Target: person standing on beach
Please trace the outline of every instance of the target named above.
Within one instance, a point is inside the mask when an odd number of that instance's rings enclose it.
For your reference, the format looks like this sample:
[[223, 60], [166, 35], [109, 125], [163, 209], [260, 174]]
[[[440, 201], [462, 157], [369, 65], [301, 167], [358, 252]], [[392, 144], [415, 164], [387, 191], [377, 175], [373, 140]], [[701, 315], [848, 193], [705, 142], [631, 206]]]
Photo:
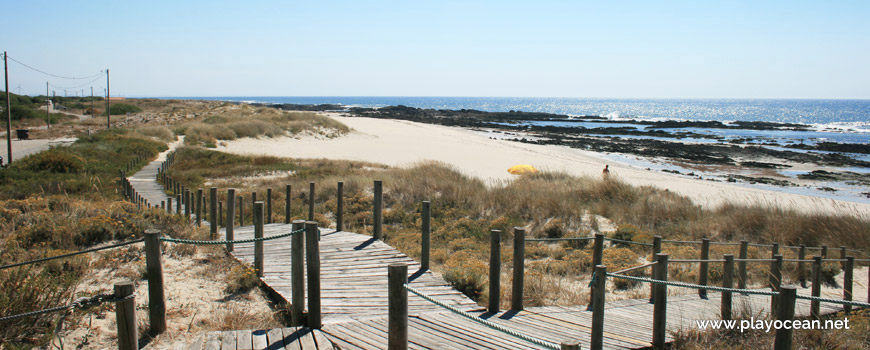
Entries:
[[602, 176], [604, 179], [608, 179], [610, 174], [609, 165], [605, 165], [605, 167], [602, 172]]

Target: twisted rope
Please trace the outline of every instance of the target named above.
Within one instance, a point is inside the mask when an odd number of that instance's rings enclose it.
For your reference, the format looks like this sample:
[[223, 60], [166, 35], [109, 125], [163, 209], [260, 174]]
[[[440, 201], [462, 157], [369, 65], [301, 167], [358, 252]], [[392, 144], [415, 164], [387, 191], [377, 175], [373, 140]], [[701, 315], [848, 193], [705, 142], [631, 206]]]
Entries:
[[649, 243], [636, 242], [632, 241], [610, 238], [605, 237], [604, 239], [607, 240], [620, 243], [633, 244], [638, 245], [649, 246], [653, 246], [653, 244]]
[[691, 241], [673, 240], [669, 240], [663, 239], [662, 242], [664, 243], [683, 244], [702, 244], [702, 242], [700, 241]]
[[493, 329], [537, 345], [550, 349], [557, 350], [561, 348], [558, 344], [553, 343], [530, 336], [521, 333], [510, 328], [505, 327], [484, 319], [482, 319], [462, 310], [432, 298], [426, 295], [407, 284], [404, 284], [404, 288], [416, 295], [424, 299], [463, 317]]
[[8, 321], [28, 317], [73, 309], [85, 309], [100, 305], [105, 302], [119, 302], [131, 299], [135, 297], [135, 293], [125, 297], [117, 298], [112, 294], [100, 294], [92, 297], [82, 297], [77, 299], [70, 304], [41, 310], [28, 312], [20, 314], [8, 316], [0, 317], [0, 322]]
[[538, 242], [562, 241], [576, 241], [591, 240], [595, 238], [593, 237], [570, 237], [566, 238], [535, 238], [525, 239], [525, 241]]
[[286, 233], [267, 237], [237, 240], [198, 240], [182, 239], [167, 237], [161, 237], [159, 240], [170, 243], [188, 244], [205, 245], [220, 245], [229, 244], [248, 243], [271, 240], [285, 237], [304, 232], [306, 229], [300, 229]]
[[0, 270], [9, 268], [38, 263], [51, 260], [64, 258], [87, 253], [108, 249], [119, 247], [142, 242], [145, 240], [143, 239], [138, 239], [130, 241], [124, 242], [101, 247], [86, 249], [81, 251], [43, 258], [22, 262], [16, 263], [0, 266]]
[[744, 289], [730, 288], [714, 286], [708, 286], [672, 281], [663, 281], [650, 278], [629, 276], [611, 273], [607, 273], [607, 276], [617, 278], [649, 283], [663, 284], [678, 287], [680, 287], [725, 292], [771, 296], [778, 295], [778, 292]]
[[814, 301], [840, 304], [844, 305], [848, 305], [867, 308], [870, 307], [870, 303], [866, 303], [839, 299], [835, 299], [819, 297], [797, 295], [796, 298]]

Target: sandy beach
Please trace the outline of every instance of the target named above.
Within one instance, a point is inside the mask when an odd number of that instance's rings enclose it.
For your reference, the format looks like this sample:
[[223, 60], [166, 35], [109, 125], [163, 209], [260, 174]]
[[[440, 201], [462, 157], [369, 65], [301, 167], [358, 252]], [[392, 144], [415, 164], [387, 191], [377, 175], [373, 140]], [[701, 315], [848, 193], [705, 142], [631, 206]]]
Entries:
[[462, 172], [486, 180], [495, 186], [513, 178], [506, 170], [515, 164], [530, 164], [544, 171], [561, 171], [580, 176], [599, 176], [605, 165], [610, 164], [611, 174], [633, 185], [659, 187], [687, 196], [702, 205], [712, 208], [725, 203], [777, 205], [806, 212], [842, 213], [869, 217], [870, 205], [866, 204], [761, 189], [721, 182], [714, 182], [642, 169], [608, 160], [597, 153], [562, 146], [529, 144], [493, 139], [481, 132], [459, 128], [395, 120], [353, 117], [341, 117], [336, 114], [329, 115], [354, 129], [350, 134], [332, 139], [309, 137], [296, 138], [286, 137], [278, 138], [240, 139], [220, 144], [218, 150], [232, 153], [254, 155], [269, 155], [296, 158], [319, 158], [356, 160], [380, 163], [392, 166], [407, 167], [423, 161], [433, 160], [451, 164]]

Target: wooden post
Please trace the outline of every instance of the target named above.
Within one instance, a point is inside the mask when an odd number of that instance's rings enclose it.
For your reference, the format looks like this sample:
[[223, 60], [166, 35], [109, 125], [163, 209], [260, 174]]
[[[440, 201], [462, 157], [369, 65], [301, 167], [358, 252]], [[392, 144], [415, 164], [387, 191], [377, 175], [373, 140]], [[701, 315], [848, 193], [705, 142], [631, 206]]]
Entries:
[[[734, 257], [730, 254], [724, 255], [724, 256], [725, 264], [724, 262], [723, 272], [722, 287], [727, 288], [733, 288], [734, 262]], [[723, 291], [721, 294], [721, 299], [720, 312], [722, 320], [732, 320], [732, 292]]]
[[337, 184], [337, 196], [336, 198], [337, 202], [336, 215], [335, 213], [336, 219], [336, 231], [343, 231], [343, 182], [339, 181]]
[[176, 209], [176, 213], [177, 215], [181, 215], [182, 211], [182, 202], [183, 202], [181, 194], [177, 194], [176, 197], [176, 204], [177, 202]]
[[209, 190], [209, 217], [210, 235], [211, 239], [217, 238], [218, 229], [219, 225], [217, 215], [218, 217], [217, 198], [217, 188], [212, 186]]
[[422, 201], [421, 216], [421, 270], [425, 271], [430, 269], [430, 201]]
[[187, 189], [185, 193], [185, 214], [188, 220], [191, 218], [192, 210], [192, 202], [191, 204], [192, 195], [189, 189]]
[[322, 325], [321, 318], [321, 306], [320, 265], [320, 260], [317, 222], [311, 221], [305, 222], [306, 232], [306, 246], [307, 260], [308, 304], [308, 328], [315, 329], [320, 329]]
[[591, 304], [593, 313], [592, 320], [592, 324], [590, 340], [590, 349], [595, 350], [601, 350], [603, 347], [603, 338], [605, 303], [605, 295], [606, 291], [605, 287], [606, 283], [606, 266], [602, 265], [596, 265], [594, 269], [594, 274], [597, 278], [593, 278], [593, 299]]
[[[820, 297], [821, 279], [821, 275], [823, 258], [820, 256], [813, 256], [812, 276], [811, 295], [815, 297]], [[814, 320], [820, 320], [820, 303], [817, 301], [811, 301], [811, 318]]]
[[218, 201], [217, 217], [218, 221], [218, 227], [224, 227], [224, 214], [223, 216], [224, 211], [223, 206], [224, 208], [224, 202], [222, 201]]
[[[227, 199], [226, 226], [225, 232], [226, 236], [226, 240], [230, 241], [234, 240], [234, 232], [235, 210], [235, 202], [236, 196], [234, 187], [233, 188], [228, 189]], [[233, 251], [234, 247], [233, 243], [227, 243], [226, 246], [227, 251]]]
[[[653, 260], [660, 252], [661, 254], [662, 241], [662, 237], [660, 236], [654, 236], [653, 239], [652, 254]], [[650, 287], [650, 296], [654, 295], [655, 284], [651, 284]], [[594, 263], [593, 266], [595, 266]], [[602, 257], [603, 259], [603, 254]]]
[[167, 212], [171, 214], [173, 210], [173, 199], [171, 196], [167, 198]]
[[739, 252], [739, 258], [742, 261], [738, 261], [738, 289], [745, 289], [747, 284], [747, 262], [743, 260], [748, 258], [748, 241], [742, 239]]
[[244, 223], [244, 198], [241, 194], [238, 198], [239, 206], [238, 204], [239, 210], [239, 225], [240, 227], [245, 226]]
[[383, 190], [382, 185], [382, 181], [376, 180], [374, 183], [374, 192], [373, 215], [374, 224], [373, 231], [373, 235], [375, 239], [380, 239], [383, 237], [382, 226], [382, 216], [383, 200], [382, 196]]
[[778, 243], [772, 243], [771, 250], [771, 258], [773, 258], [777, 255], [781, 253], [779, 251], [780, 249], [780, 244]]
[[272, 189], [268, 187], [267, 191], [266, 200], [266, 219], [265, 224], [269, 224], [273, 223], [272, 218]]
[[285, 186], [285, 219], [284, 223], [287, 224], [291, 223], [291, 216], [292, 218], [291, 211], [291, 194], [292, 186], [288, 184], [288, 185]]
[[160, 236], [160, 231], [155, 229], [149, 229], [144, 232], [145, 238], [146, 267], [148, 284], [150, 331], [152, 336], [155, 336], [166, 331], [166, 311], [164, 291], [164, 283], [161, 257]]
[[315, 182], [310, 182], [309, 185], [309, 197], [308, 220], [310, 221], [314, 221], [315, 205]]
[[[118, 332], [117, 337], [119, 350], [133, 350], [138, 349], [138, 332], [135, 305], [135, 296], [133, 298], [116, 303], [116, 321]], [[120, 298], [127, 297], [135, 293], [135, 287], [131, 281], [125, 281], [114, 284], [114, 298]]]
[[[305, 232], [291, 235], [291, 290], [292, 294], [291, 309], [291, 318], [292, 326], [302, 326], [304, 321], [305, 287], [305, 273], [304, 269], [305, 249]], [[305, 228], [305, 220], [293, 220], [291, 228], [292, 231], [297, 231]]]
[[[805, 266], [803, 261], [799, 261], [797, 264], [797, 268], [800, 284], [802, 288], [807, 288], [806, 279], [806, 275]], [[798, 260], [806, 260], [806, 245], [801, 244], [799, 249]]]
[[[659, 349], [665, 349], [666, 343], [666, 336], [667, 328], [666, 324], [667, 302], [667, 285], [663, 284], [653, 284], [656, 286], [655, 293], [653, 324], [653, 339], [652, 343], [654, 348]], [[660, 253], [656, 255], [656, 275], [655, 279], [663, 281], [668, 281], [668, 255]]]
[[[263, 238], [264, 236], [263, 226], [264, 220], [264, 202], [255, 202], [253, 208], [254, 238]], [[256, 271], [258, 277], [263, 277], [264, 260], [263, 253], [264, 248], [263, 241], [256, 241], [254, 244], [254, 268]]]
[[[782, 276], [783, 256], [778, 254], [773, 257], [774, 261], [770, 264], [769, 283], [772, 292], [780, 292], [782, 280]], [[771, 314], [776, 314], [779, 304], [778, 300], [779, 298], [776, 294], [771, 297]]]
[[560, 350], [581, 350], [579, 341], [572, 339], [568, 340], [566, 340], [560, 343]]
[[[600, 233], [596, 233], [594, 237], [593, 250], [592, 265], [595, 266], [602, 265], [603, 257], [603, 251], [604, 235]], [[586, 310], [590, 310], [593, 306], [595, 295], [594, 296], [595, 290], [591, 288], [589, 303]]]
[[827, 257], [828, 251], [828, 246], [824, 245], [823, 244], [821, 251], [821, 257], [824, 259], [828, 258]]
[[489, 295], [488, 312], [492, 313], [496, 313], [499, 311], [500, 299], [500, 283], [501, 261], [500, 247], [501, 243], [501, 230], [491, 230], [491, 240], [489, 270]]
[[196, 194], [196, 226], [201, 226], [202, 221], [203, 209], [202, 211], [203, 199], [202, 201], [203, 195], [203, 188], [198, 188]]
[[[848, 255], [844, 264], [844, 282], [843, 299], [849, 301], [853, 300], [853, 277], [854, 261], [854, 257]], [[850, 305], [844, 305], [844, 310], [847, 315], [851, 314], [852, 306]]]
[[165, 200], [160, 202], [160, 209], [164, 211], [165, 211], [166, 207], [166, 202]]
[[[840, 249], [840, 258], [841, 260], [845, 260], [847, 257], [847, 249], [845, 246], [841, 246]], [[840, 262], [841, 270], [845, 270], [845, 261], [842, 261]]]
[[[778, 308], [777, 319], [781, 321], [794, 320], [795, 304], [797, 291], [794, 286], [786, 286], [781, 288]], [[793, 327], [781, 327], [776, 329], [774, 348], [774, 350], [792, 350], [793, 331]]]
[[404, 286], [407, 282], [407, 265], [397, 263], [388, 265], [388, 350], [404, 350], [408, 348], [408, 300], [407, 291]]
[[511, 309], [518, 311], [523, 309], [524, 270], [524, 255], [525, 233], [525, 228], [514, 227], [513, 268]]
[[[699, 285], [707, 286], [708, 281], [709, 263], [705, 261], [700, 262], [699, 275]], [[703, 260], [709, 260], [709, 254], [710, 240], [707, 238], [703, 238], [701, 246], [700, 259]], [[707, 299], [707, 290], [703, 289], [699, 289], [698, 293], [700, 298]]]

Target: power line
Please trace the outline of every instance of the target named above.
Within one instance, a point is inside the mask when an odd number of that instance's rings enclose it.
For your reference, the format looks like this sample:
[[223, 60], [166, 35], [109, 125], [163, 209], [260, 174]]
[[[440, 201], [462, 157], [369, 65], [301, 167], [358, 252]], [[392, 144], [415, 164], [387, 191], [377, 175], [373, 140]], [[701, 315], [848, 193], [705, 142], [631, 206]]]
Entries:
[[100, 79], [102, 79], [102, 73], [94, 79], [86, 83], [76, 86], [71, 86], [67, 87], [63, 86], [59, 86], [49, 83], [50, 86], [60, 89], [71, 89], [80, 88], [86, 86]]
[[98, 74], [90, 76], [84, 77], [68, 77], [52, 74], [36, 68], [30, 66], [11, 57], [8, 57], [7, 53], [6, 57], [11, 60], [25, 67], [43, 74], [62, 79], [77, 80], [91, 79], [92, 78], [102, 76], [103, 72], [102, 71]]

